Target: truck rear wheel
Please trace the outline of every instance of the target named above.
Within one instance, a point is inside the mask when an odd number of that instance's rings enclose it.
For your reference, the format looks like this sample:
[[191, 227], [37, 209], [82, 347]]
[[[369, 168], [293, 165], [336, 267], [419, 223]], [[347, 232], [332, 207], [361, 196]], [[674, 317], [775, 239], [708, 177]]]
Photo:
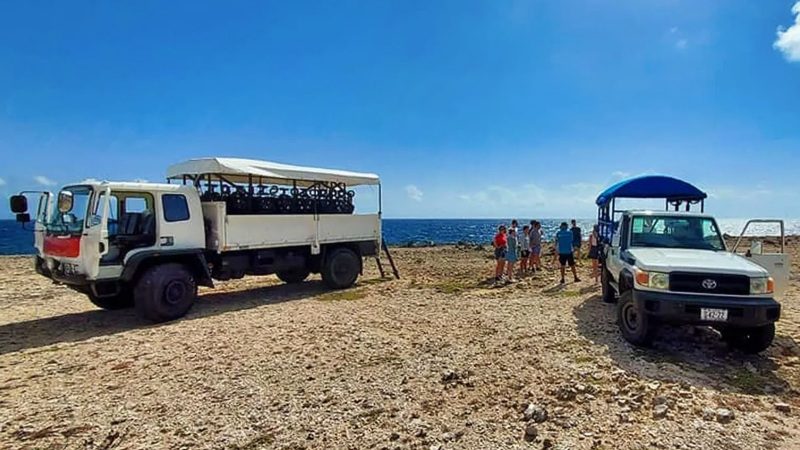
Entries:
[[129, 308], [134, 306], [133, 295], [128, 291], [124, 291], [112, 296], [97, 297], [90, 289], [86, 294], [90, 301], [96, 306], [102, 309], [109, 310], [117, 310]]
[[292, 284], [299, 283], [303, 281], [309, 276], [310, 272], [306, 267], [302, 267], [289, 270], [282, 271], [278, 271], [276, 274], [279, 279], [284, 282], [288, 284]]
[[771, 344], [774, 339], [775, 333], [775, 324], [770, 324], [761, 327], [743, 328], [727, 328], [721, 331], [724, 340], [728, 342], [731, 347], [738, 349], [745, 353], [754, 354], [767, 349]]
[[134, 297], [134, 301], [137, 312], [146, 319], [155, 322], [163, 322], [173, 320], [184, 316], [192, 306], [197, 293], [197, 286], [194, 278], [190, 271], [183, 265], [175, 263], [169, 263], [152, 267], [146, 270], [137, 283]]
[[629, 343], [639, 346], [647, 346], [652, 340], [655, 329], [655, 326], [647, 315], [641, 312], [633, 300], [633, 291], [629, 289], [620, 295], [618, 303], [617, 314], [618, 325], [623, 336]]
[[343, 289], [352, 286], [355, 282], [361, 270], [361, 258], [352, 250], [348, 248], [337, 248], [327, 255], [325, 262], [322, 269], [322, 280], [330, 287], [336, 289]]
[[611, 275], [604, 263], [601, 268], [601, 279], [602, 301], [606, 303], [612, 303], [616, 302], [616, 294], [613, 288], [610, 283]]

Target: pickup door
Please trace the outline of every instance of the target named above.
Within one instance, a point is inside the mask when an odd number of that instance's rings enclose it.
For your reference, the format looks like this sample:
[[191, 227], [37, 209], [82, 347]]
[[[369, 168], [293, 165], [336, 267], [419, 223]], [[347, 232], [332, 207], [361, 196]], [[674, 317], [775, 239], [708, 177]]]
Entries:
[[[732, 250], [732, 252], [742, 255], [766, 269], [775, 282], [775, 296], [780, 297], [784, 294], [789, 284], [790, 270], [791, 265], [789, 256], [785, 251], [785, 243], [784, 224], [783, 220], [765, 219], [754, 219], [748, 221], [744, 227]], [[779, 225], [780, 229], [780, 234], [779, 251], [765, 251], [764, 244], [761, 239], [751, 239], [749, 249], [739, 249], [746, 232], [753, 224], [766, 224]], [[763, 234], [765, 230], [757, 230], [756, 233]]]

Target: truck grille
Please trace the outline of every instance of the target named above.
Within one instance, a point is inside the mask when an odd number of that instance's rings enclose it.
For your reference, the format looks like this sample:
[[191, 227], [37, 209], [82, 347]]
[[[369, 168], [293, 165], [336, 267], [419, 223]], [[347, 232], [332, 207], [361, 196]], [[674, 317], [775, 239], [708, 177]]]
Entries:
[[671, 291], [710, 294], [735, 295], [749, 295], [750, 285], [750, 280], [748, 276], [740, 275], [714, 274], [690, 273], [671, 273], [669, 277]]

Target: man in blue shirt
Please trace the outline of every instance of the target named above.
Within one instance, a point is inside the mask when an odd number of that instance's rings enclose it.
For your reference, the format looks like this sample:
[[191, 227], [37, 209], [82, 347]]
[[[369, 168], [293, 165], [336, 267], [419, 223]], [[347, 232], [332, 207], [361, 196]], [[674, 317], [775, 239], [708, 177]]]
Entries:
[[566, 222], [562, 222], [559, 230], [556, 234], [555, 246], [559, 255], [561, 278], [560, 284], [565, 284], [565, 273], [566, 265], [569, 264], [576, 283], [580, 281], [577, 275], [574, 256], [573, 253], [573, 233], [568, 229], [568, 225]]

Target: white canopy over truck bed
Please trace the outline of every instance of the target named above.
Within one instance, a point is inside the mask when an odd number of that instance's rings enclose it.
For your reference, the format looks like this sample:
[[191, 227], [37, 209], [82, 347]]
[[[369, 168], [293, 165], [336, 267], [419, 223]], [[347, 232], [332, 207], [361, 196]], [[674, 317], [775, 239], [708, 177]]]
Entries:
[[[380, 186], [379, 178], [376, 174], [297, 166], [257, 160], [233, 158], [198, 158], [169, 166], [167, 173], [168, 180], [180, 180], [185, 183], [191, 182], [200, 190], [205, 189], [202, 205], [206, 225], [207, 249], [219, 252], [310, 245], [312, 254], [318, 254], [322, 245], [335, 243], [372, 241], [380, 249], [381, 233], [380, 204], [374, 214], [328, 213], [317, 206], [320, 189], [337, 190], [337, 194], [347, 193], [346, 188], [364, 185]], [[265, 199], [259, 196], [276, 197], [274, 188], [271, 196], [266, 190], [268, 184], [292, 187], [284, 190], [287, 205], [293, 200], [288, 197], [298, 197], [309, 191], [314, 194], [306, 200], [307, 206], [304, 214], [290, 208], [274, 213], [250, 210], [234, 213], [229, 210], [230, 203], [220, 195], [225, 190], [229, 196], [239, 194], [251, 205]]]

